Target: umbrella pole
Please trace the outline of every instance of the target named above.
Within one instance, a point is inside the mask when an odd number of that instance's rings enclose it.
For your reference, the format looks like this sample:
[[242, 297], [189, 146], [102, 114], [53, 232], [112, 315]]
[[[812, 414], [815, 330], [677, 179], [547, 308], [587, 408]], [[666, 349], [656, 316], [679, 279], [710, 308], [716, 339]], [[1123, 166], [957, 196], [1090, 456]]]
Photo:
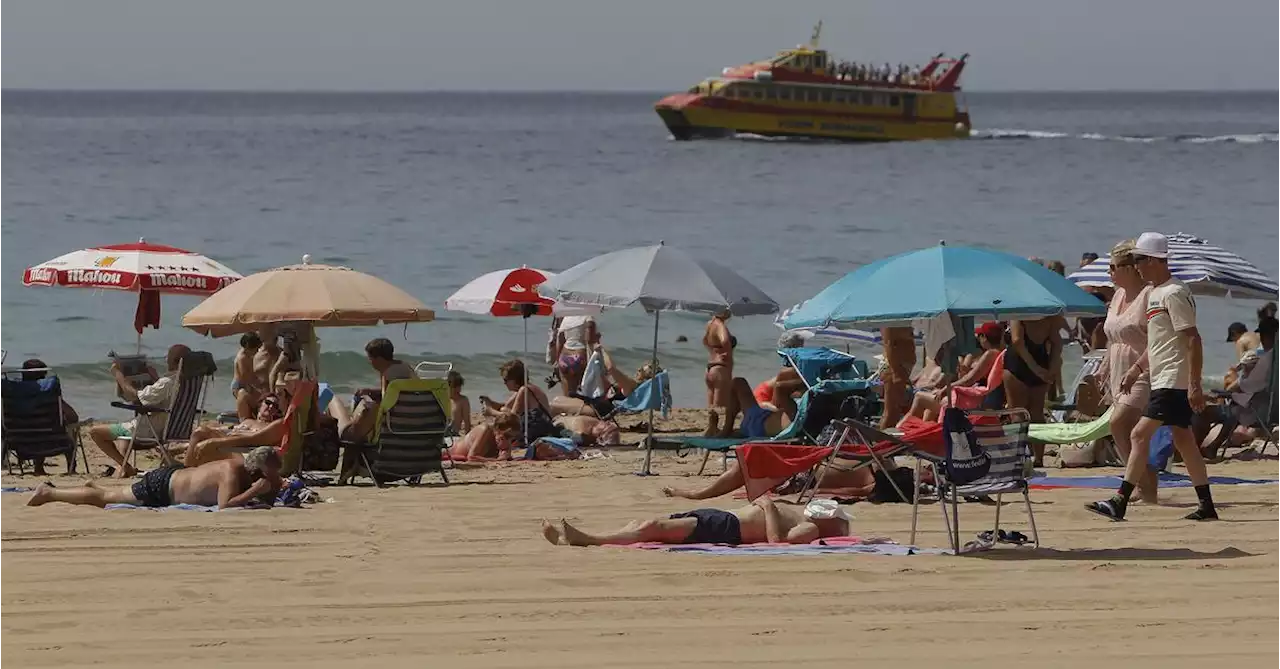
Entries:
[[[650, 467], [653, 445], [654, 425], [654, 419], [655, 409], [651, 401], [648, 413], [648, 427], [646, 441], [645, 457], [642, 470], [639, 475], [647, 476], [652, 474]], [[651, 368], [654, 372], [656, 377], [657, 362], [659, 317], [660, 311], [654, 310], [654, 330], [652, 356], [651, 360], [652, 364]], [[658, 390], [655, 380], [654, 391]]]
[[[528, 317], [522, 317], [523, 331], [523, 351], [524, 363], [522, 366], [524, 370], [524, 387], [527, 388], [529, 384], [528, 357]], [[532, 391], [525, 391], [526, 395], [523, 408], [524, 418], [522, 422], [523, 438], [526, 448], [530, 447], [529, 441], [528, 426], [529, 401], [532, 396]]]

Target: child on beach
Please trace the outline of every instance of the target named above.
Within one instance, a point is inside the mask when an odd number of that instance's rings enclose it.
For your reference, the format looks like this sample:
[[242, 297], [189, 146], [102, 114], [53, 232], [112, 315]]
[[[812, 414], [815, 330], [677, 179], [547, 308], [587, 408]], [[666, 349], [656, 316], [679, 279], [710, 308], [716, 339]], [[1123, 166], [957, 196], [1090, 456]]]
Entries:
[[231, 388], [236, 404], [237, 417], [241, 420], [251, 419], [255, 414], [265, 393], [263, 381], [256, 372], [254, 361], [263, 344], [261, 337], [256, 332], [249, 332], [240, 337], [240, 349], [235, 358]]
[[472, 430], [471, 417], [471, 408], [469, 398], [462, 394], [461, 390], [464, 384], [464, 378], [459, 372], [451, 370], [447, 373], [446, 378], [449, 390], [450, 406], [450, 427], [455, 434], [462, 435], [468, 434]]

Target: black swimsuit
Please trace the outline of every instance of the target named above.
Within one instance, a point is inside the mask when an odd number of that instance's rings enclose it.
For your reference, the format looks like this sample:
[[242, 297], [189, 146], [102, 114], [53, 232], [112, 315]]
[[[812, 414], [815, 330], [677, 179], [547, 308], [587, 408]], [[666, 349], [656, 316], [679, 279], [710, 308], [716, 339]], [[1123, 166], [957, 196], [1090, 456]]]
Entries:
[[[1005, 370], [1011, 374], [1025, 385], [1029, 387], [1039, 387], [1049, 384], [1037, 375], [1011, 346], [1007, 351], [1006, 356]], [[1048, 338], [1038, 343], [1034, 342], [1024, 336], [1023, 341], [1029, 355], [1042, 368], [1048, 369], [1050, 360], [1050, 347]]]

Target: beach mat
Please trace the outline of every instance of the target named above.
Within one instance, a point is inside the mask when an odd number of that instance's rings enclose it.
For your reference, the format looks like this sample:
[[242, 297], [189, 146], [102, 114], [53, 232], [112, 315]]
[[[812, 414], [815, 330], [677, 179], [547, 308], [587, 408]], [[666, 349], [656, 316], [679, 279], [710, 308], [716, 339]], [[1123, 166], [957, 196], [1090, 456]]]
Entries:
[[[177, 504], [164, 507], [151, 507], [129, 504], [108, 504], [103, 508], [106, 510], [139, 510], [162, 511], [188, 511], [213, 512], [218, 510], [218, 506], [209, 506], [190, 504]], [[227, 509], [230, 510], [238, 510], [236, 509]]]
[[[1034, 489], [1054, 489], [1075, 488], [1098, 489], [1117, 489], [1122, 481], [1122, 476], [1112, 476], [1056, 477], [1051, 476], [1042, 476], [1029, 479], [1030, 487]], [[1276, 484], [1280, 481], [1269, 479], [1249, 479], [1221, 476], [1214, 476], [1209, 478], [1212, 485], [1257, 485]], [[1159, 475], [1159, 485], [1163, 488], [1181, 488], [1194, 487], [1187, 475], [1166, 472]]]
[[900, 556], [922, 554], [946, 554], [944, 549], [921, 548], [900, 545], [884, 539], [861, 539], [857, 537], [831, 537], [803, 545], [762, 543], [733, 546], [718, 544], [677, 544], [645, 543], [616, 547], [677, 553], [691, 553], [721, 555], [798, 555], [853, 554]]

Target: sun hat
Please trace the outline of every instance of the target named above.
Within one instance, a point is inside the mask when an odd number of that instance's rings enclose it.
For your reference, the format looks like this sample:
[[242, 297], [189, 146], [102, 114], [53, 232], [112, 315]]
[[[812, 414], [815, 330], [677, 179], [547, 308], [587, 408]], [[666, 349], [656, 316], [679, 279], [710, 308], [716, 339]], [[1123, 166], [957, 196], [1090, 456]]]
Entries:
[[804, 512], [805, 518], [816, 520], [825, 520], [838, 518], [847, 521], [853, 521], [852, 516], [840, 506], [838, 502], [832, 499], [819, 499], [811, 501], [805, 508]]

